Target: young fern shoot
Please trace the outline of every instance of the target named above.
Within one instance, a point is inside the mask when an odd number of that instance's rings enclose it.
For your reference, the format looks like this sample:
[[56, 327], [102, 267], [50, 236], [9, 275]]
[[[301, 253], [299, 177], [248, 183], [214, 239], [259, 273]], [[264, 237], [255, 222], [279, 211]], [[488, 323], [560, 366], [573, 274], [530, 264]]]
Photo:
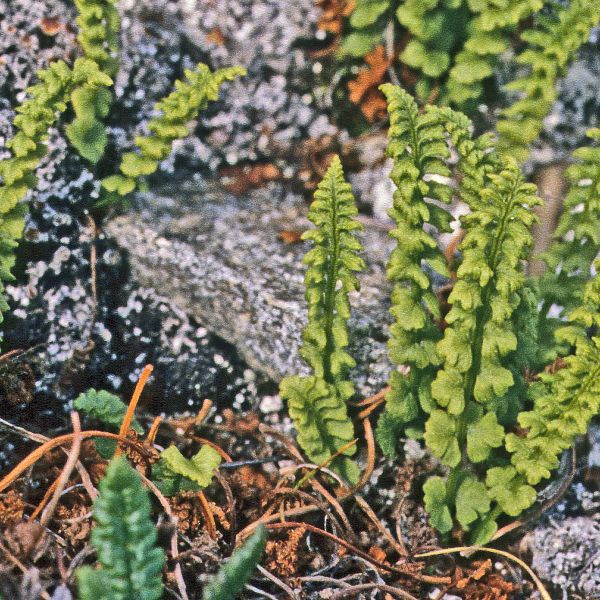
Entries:
[[[364, 263], [358, 254], [363, 247], [354, 233], [363, 227], [353, 218], [357, 212], [350, 186], [345, 180], [340, 159], [335, 157], [317, 189], [308, 216], [316, 227], [304, 233], [303, 239], [312, 241], [314, 246], [303, 259], [308, 268], [305, 275], [306, 297], [308, 305], [308, 322], [303, 333], [303, 343], [300, 353], [313, 372], [313, 376], [294, 376], [285, 378], [280, 385], [281, 396], [288, 401], [290, 414], [298, 430], [298, 442], [311, 460], [318, 464], [324, 463], [354, 439], [354, 428], [347, 412], [346, 401], [354, 395], [354, 386], [347, 376], [355, 362], [346, 350], [349, 342], [347, 322], [350, 316], [349, 292], [360, 289], [355, 273], [364, 269]], [[332, 467], [352, 483], [358, 479], [358, 467], [350, 458], [357, 449], [352, 445], [332, 461]]]

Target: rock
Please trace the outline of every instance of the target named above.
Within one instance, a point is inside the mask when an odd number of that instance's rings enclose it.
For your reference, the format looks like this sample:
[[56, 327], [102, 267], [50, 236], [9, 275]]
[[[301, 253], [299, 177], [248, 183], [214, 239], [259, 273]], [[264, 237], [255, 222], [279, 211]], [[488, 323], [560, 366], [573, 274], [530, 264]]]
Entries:
[[[106, 230], [122, 248], [127, 249], [134, 276], [141, 285], [154, 288], [219, 336], [233, 344], [247, 363], [277, 381], [286, 375], [308, 372], [298, 353], [306, 315], [301, 258], [309, 246], [305, 243], [285, 244], [278, 235], [283, 231], [304, 231], [310, 224], [305, 217], [307, 206], [301, 197], [288, 193], [277, 183], [255, 191], [242, 198], [227, 195], [215, 188], [184, 196], [180, 193], [141, 198], [142, 209], [107, 223]], [[362, 290], [352, 298], [354, 312], [350, 325], [351, 351], [358, 364], [353, 377], [362, 395], [379, 390], [385, 384], [391, 367], [387, 359], [386, 344], [390, 287], [385, 278], [385, 266], [392, 242], [381, 228], [368, 227], [362, 236], [368, 268], [360, 277]]]
[[562, 599], [567, 600], [574, 592], [591, 598], [600, 588], [600, 522], [598, 518], [582, 517], [566, 518], [560, 523], [536, 529], [533, 536], [532, 547], [533, 558], [532, 567], [541, 578], [551, 582], [563, 591]]

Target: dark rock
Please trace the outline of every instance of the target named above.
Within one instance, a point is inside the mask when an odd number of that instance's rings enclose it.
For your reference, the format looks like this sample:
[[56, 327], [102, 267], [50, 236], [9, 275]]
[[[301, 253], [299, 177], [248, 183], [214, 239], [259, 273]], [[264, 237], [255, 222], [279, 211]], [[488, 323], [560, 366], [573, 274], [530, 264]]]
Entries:
[[[305, 216], [307, 206], [302, 198], [286, 192], [276, 183], [240, 199], [214, 189], [184, 196], [180, 193], [158, 197], [149, 195], [141, 199], [141, 210], [107, 223], [107, 231], [123, 249], [127, 249], [134, 274], [141, 285], [152, 286], [219, 336], [232, 343], [250, 366], [263, 372], [276, 381], [289, 374], [307, 372], [298, 354], [302, 329], [306, 319], [301, 259], [308, 246], [304, 243], [286, 245], [279, 237], [280, 231], [302, 231], [310, 225]], [[368, 270], [361, 277], [362, 291], [352, 299], [355, 311], [351, 323], [351, 352], [359, 365], [354, 374], [359, 393], [368, 394], [385, 385], [390, 368], [386, 352], [386, 333], [389, 290], [384, 268], [391, 242], [386, 233], [378, 228], [367, 227], [363, 237]]]

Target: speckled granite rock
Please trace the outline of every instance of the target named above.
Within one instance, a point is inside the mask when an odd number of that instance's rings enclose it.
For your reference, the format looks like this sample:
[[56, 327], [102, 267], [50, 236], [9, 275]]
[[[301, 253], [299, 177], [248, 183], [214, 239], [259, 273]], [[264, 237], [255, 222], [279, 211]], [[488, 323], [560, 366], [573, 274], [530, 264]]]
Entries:
[[577, 517], [566, 519], [558, 524], [536, 529], [533, 539], [533, 557], [532, 566], [539, 576], [546, 580], [550, 581], [563, 591], [562, 599], [574, 598], [573, 593], [581, 597], [590, 598], [597, 594], [600, 589], [600, 522], [599, 518]]
[[[305, 217], [306, 203], [299, 197], [286, 192], [279, 185], [273, 184], [240, 200], [214, 189], [195, 194], [144, 198], [142, 210], [114, 220], [107, 225], [107, 232], [123, 247], [127, 249], [134, 274], [142, 285], [154, 287], [235, 347], [250, 366], [260, 370], [276, 381], [286, 375], [307, 370], [298, 355], [306, 309], [303, 294], [303, 270], [301, 258], [307, 247], [304, 243], [287, 245], [278, 238], [282, 230], [302, 231], [310, 225]], [[369, 270], [361, 276], [362, 292], [353, 298], [354, 316], [351, 322], [351, 351], [359, 364], [354, 375], [360, 393], [365, 394], [384, 386], [390, 367], [386, 354], [386, 333], [389, 290], [384, 267], [389, 251], [390, 241], [385, 232], [375, 228], [367, 228], [363, 236]]]

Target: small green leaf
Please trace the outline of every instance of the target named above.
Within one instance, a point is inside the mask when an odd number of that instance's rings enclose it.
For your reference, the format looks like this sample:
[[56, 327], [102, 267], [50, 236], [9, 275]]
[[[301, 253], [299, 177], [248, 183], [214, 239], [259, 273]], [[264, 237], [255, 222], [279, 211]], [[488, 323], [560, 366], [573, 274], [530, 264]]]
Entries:
[[495, 414], [490, 412], [485, 415], [475, 423], [469, 425], [467, 429], [467, 453], [470, 460], [475, 463], [485, 461], [489, 456], [491, 449], [500, 447], [504, 439], [504, 428], [498, 424], [497, 419]]
[[460, 462], [461, 456], [459, 445], [456, 436], [456, 420], [445, 412], [440, 410], [434, 410], [431, 414], [426, 424], [424, 438], [428, 446], [434, 454], [441, 460], [443, 464], [453, 467], [457, 466]]
[[212, 482], [215, 471], [220, 464], [222, 459], [220, 454], [210, 446], [204, 445], [197, 454], [193, 456], [191, 460], [185, 458], [177, 448], [173, 445], [161, 452], [160, 459], [173, 473], [180, 475], [195, 482], [201, 488], [205, 488]]
[[456, 516], [458, 521], [464, 528], [468, 530], [470, 525], [480, 517], [485, 515], [490, 510], [490, 500], [487, 494], [486, 486], [473, 477], [468, 477], [461, 483], [456, 495]]
[[446, 503], [446, 487], [442, 477], [431, 477], [425, 483], [423, 487], [425, 508], [429, 515], [432, 526], [442, 533], [448, 533], [452, 528], [452, 519], [450, 511]]

